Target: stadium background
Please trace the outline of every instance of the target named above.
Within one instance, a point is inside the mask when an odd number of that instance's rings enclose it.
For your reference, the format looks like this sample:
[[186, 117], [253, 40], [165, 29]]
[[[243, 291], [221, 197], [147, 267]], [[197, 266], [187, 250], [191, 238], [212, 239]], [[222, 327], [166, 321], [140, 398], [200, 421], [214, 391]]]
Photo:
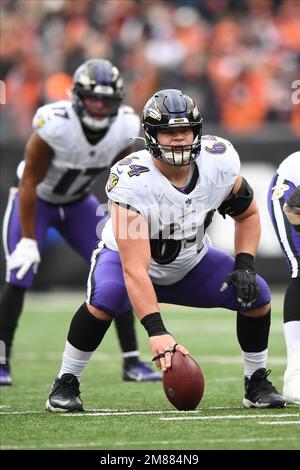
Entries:
[[[284, 284], [288, 278], [287, 265], [281, 256], [266, 210], [266, 194], [270, 180], [280, 161], [299, 148], [300, 126], [300, 106], [291, 99], [298, 94], [292, 85], [300, 76], [300, 3], [296, 0], [112, 0], [2, 0], [0, 9], [1, 61], [0, 81], [5, 93], [5, 104], [1, 95], [1, 172], [0, 176], [1, 220], [5, 211], [8, 189], [14, 181], [17, 164], [22, 158], [25, 142], [31, 131], [31, 120], [36, 108], [44, 103], [64, 98], [74, 71], [85, 59], [99, 57], [108, 58], [121, 69], [127, 89], [125, 101], [140, 114], [144, 103], [155, 90], [163, 88], [181, 88], [198, 102], [204, 119], [204, 134], [216, 134], [231, 140], [239, 152], [242, 163], [242, 171], [255, 190], [261, 211], [263, 231], [258, 260], [258, 269], [272, 284]], [[88, 268], [85, 263], [65, 245], [63, 241], [54, 231], [50, 231], [44, 258], [34, 288], [43, 290], [52, 287], [84, 287]], [[216, 245], [232, 251], [232, 224], [216, 216], [210, 232]], [[105, 171], [94, 189], [102, 202], [107, 201], [103, 188], [107, 175]], [[0, 279], [2, 284], [5, 274], [4, 255], [1, 251]]]

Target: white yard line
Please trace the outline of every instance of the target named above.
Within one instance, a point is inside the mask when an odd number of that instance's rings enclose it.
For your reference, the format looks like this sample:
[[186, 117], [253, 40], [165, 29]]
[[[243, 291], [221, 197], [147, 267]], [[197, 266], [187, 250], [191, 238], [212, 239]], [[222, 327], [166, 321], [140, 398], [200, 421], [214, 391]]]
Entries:
[[161, 420], [171, 421], [180, 420], [229, 420], [246, 419], [250, 419], [273, 418], [277, 418], [296, 417], [300, 417], [300, 414], [290, 414], [286, 413], [284, 414], [270, 414], [248, 415], [226, 415], [220, 416], [222, 415], [212, 416], [193, 416], [171, 417], [164, 417], [158, 418]]
[[[43, 449], [47, 448], [52, 449], [82, 448], [93, 447], [100, 447], [104, 445], [104, 442], [98, 441], [89, 441], [91, 442], [69, 443], [57, 443], [33, 445], [1, 445], [0, 450], [26, 450]], [[189, 444], [211, 444], [234, 443], [242, 443], [271, 442], [298, 441], [299, 437], [265, 437], [259, 437], [255, 438], [244, 438], [222, 439], [203, 439], [195, 441], [189, 440]], [[153, 446], [164, 445], [169, 446], [186, 444], [187, 440], [181, 439], [183, 440], [163, 440], [149, 441], [151, 440], [143, 441], [118, 441], [114, 443], [114, 447], [121, 447], [128, 450], [134, 446], [145, 446], [146, 449]]]
[[40, 414], [45, 412], [43, 411], [38, 411], [32, 410], [34, 411], [27, 410], [25, 411], [6, 411], [0, 412], [0, 415], [23, 415]]
[[[271, 421], [273, 422], [262, 421], [258, 422], [258, 424], [263, 425], [278, 425], [276, 424], [282, 425], [286, 425], [295, 424], [300, 425], [300, 420], [297, 420], [293, 421]], [[300, 443], [300, 436], [299, 438], [299, 445]]]
[[[152, 410], [146, 411], [130, 410], [108, 409], [92, 409], [82, 413], [56, 413], [56, 416], [82, 417], [89, 416], [110, 416], [143, 415], [170, 414], [177, 414], [188, 413], [190, 414], [199, 413], [199, 410], [195, 410], [187, 412], [183, 411], [171, 410]], [[23, 411], [0, 411], [0, 415], [25, 415], [46, 413], [46, 410], [40, 410], [42, 411], [34, 410], [25, 410]], [[231, 407], [227, 409], [232, 409]]]
[[[93, 416], [97, 413], [99, 413], [98, 416], [115, 415], [119, 415], [131, 413], [138, 414], [180, 414], [184, 413], [195, 414], [200, 412], [204, 412], [210, 410], [231, 410], [235, 409], [240, 410], [239, 406], [236, 408], [227, 406], [229, 407], [209, 407], [196, 410], [189, 411], [189, 412], [173, 410], [155, 410], [143, 411], [124, 409], [114, 409], [108, 408], [92, 409], [88, 409], [82, 414], [79, 416]], [[0, 415], [23, 415], [38, 414], [45, 413], [45, 410], [38, 411], [38, 410], [21, 410], [19, 411], [0, 411]], [[12, 408], [9, 406], [0, 406], [0, 409]], [[71, 414], [67, 414], [69, 416], [76, 416]], [[66, 414], [61, 415], [66, 416]]]
[[[63, 416], [72, 417], [78, 417], [91, 416], [95, 417], [100, 416], [121, 416], [142, 415], [149, 415], [170, 414], [174, 414], [174, 411], [122, 411], [120, 412], [98, 412], [92, 413], [86, 412], [80, 415], [77, 413], [64, 413]], [[186, 413], [184, 412], [183, 412], [175, 411], [175, 413]]]
[[[232, 415], [200, 416], [191, 416], [169, 417], [161, 417], [158, 419], [167, 421], [184, 420], [226, 420], [249, 419], [274, 418], [278, 419], [282, 417], [284, 418], [289, 417], [300, 417], [300, 414], [290, 413], [280, 414], [270, 414], [248, 415]], [[165, 412], [157, 411], [127, 411], [123, 412], [111, 412], [105, 413], [101, 412], [91, 413], [85, 413], [81, 414], [77, 413], [66, 413], [62, 416], [69, 417], [76, 417], [95, 416], [93, 417], [102, 416], [119, 416], [142, 415], [149, 415], [166, 414], [183, 413], [188, 414], [192, 412], [185, 412], [163, 411]]]
[[[168, 414], [175, 415], [179, 415], [183, 414], [183, 416], [165, 417], [161, 417], [158, 419], [167, 421], [180, 420], [226, 420], [249, 419], [274, 418], [280, 419], [283, 418], [292, 417], [296, 418], [300, 417], [300, 413], [267, 414], [247, 415], [248, 414], [238, 415], [224, 415], [202, 416], [190, 416], [199, 413], [204, 413], [211, 409], [232, 409], [232, 407], [213, 407], [204, 409], [189, 411], [189, 412], [173, 410], [151, 410], [147, 411], [110, 409], [88, 410], [83, 413], [56, 413], [56, 416], [82, 418], [89, 417], [108, 416], [106, 417], [121, 416], [131, 416], [138, 415], [142, 416], [147, 415], [164, 415]], [[26, 410], [22, 411], [0, 411], [0, 415], [33, 415], [46, 413], [46, 410], [37, 411], [39, 410]]]

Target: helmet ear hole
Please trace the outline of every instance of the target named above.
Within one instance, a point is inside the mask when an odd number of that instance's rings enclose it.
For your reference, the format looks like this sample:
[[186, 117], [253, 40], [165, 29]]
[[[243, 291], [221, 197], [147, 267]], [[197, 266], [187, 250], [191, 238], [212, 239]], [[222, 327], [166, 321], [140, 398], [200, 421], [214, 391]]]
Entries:
[[[197, 157], [201, 150], [202, 122], [202, 118], [197, 106], [188, 95], [184, 95], [181, 90], [174, 89], [160, 90], [152, 96], [145, 105], [143, 112], [142, 125], [145, 136], [145, 144], [147, 149], [154, 157], [165, 161], [170, 164], [178, 166], [187, 165]], [[182, 158], [177, 158], [177, 151], [169, 146], [167, 148], [159, 143], [157, 139], [157, 134], [158, 130], [178, 128], [179, 127], [192, 127], [194, 138], [192, 145], [188, 145], [182, 146]]]

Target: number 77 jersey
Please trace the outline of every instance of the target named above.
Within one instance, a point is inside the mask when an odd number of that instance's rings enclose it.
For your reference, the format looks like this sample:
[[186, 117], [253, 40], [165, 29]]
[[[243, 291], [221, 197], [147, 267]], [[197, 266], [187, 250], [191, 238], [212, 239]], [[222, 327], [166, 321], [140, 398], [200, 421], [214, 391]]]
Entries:
[[120, 106], [116, 118], [101, 139], [95, 144], [89, 143], [84, 133], [79, 119], [70, 101], [59, 101], [44, 106], [38, 109], [33, 119], [33, 128], [39, 135], [53, 150], [54, 154], [45, 178], [37, 187], [37, 194], [41, 199], [54, 204], [63, 204], [73, 202], [80, 199], [88, 193], [93, 182], [99, 173], [111, 165], [119, 153], [132, 145], [131, 138], [139, 135], [140, 125], [140, 119], [129, 106]]
[[[150, 264], [149, 275], [154, 283], [162, 285], [173, 284], [181, 279], [200, 262], [207, 252], [211, 242], [205, 231], [215, 211], [229, 195], [239, 173], [240, 165], [238, 154], [230, 143], [225, 140], [208, 136], [201, 139], [203, 148], [191, 168], [191, 173], [198, 174], [196, 182], [189, 192], [185, 192], [174, 187], [171, 183], [157, 168], [149, 152], [145, 150], [130, 155], [113, 166], [106, 187], [107, 194], [110, 200], [140, 213], [148, 223], [152, 259]], [[108, 248], [118, 251], [117, 244], [113, 232], [110, 218], [102, 231], [102, 240]], [[137, 238], [139, 228], [130, 224], [129, 228], [131, 238]]]

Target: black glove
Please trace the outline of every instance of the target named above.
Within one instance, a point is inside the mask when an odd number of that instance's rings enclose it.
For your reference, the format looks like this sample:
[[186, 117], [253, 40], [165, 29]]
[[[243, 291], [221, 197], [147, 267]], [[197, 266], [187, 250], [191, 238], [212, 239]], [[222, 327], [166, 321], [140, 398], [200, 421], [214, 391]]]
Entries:
[[227, 286], [233, 285], [236, 289], [237, 299], [242, 307], [250, 307], [254, 303], [258, 296], [259, 287], [254, 266], [254, 257], [247, 253], [240, 253], [236, 256], [234, 268], [232, 272], [228, 275], [219, 291], [223, 292], [229, 287]]

